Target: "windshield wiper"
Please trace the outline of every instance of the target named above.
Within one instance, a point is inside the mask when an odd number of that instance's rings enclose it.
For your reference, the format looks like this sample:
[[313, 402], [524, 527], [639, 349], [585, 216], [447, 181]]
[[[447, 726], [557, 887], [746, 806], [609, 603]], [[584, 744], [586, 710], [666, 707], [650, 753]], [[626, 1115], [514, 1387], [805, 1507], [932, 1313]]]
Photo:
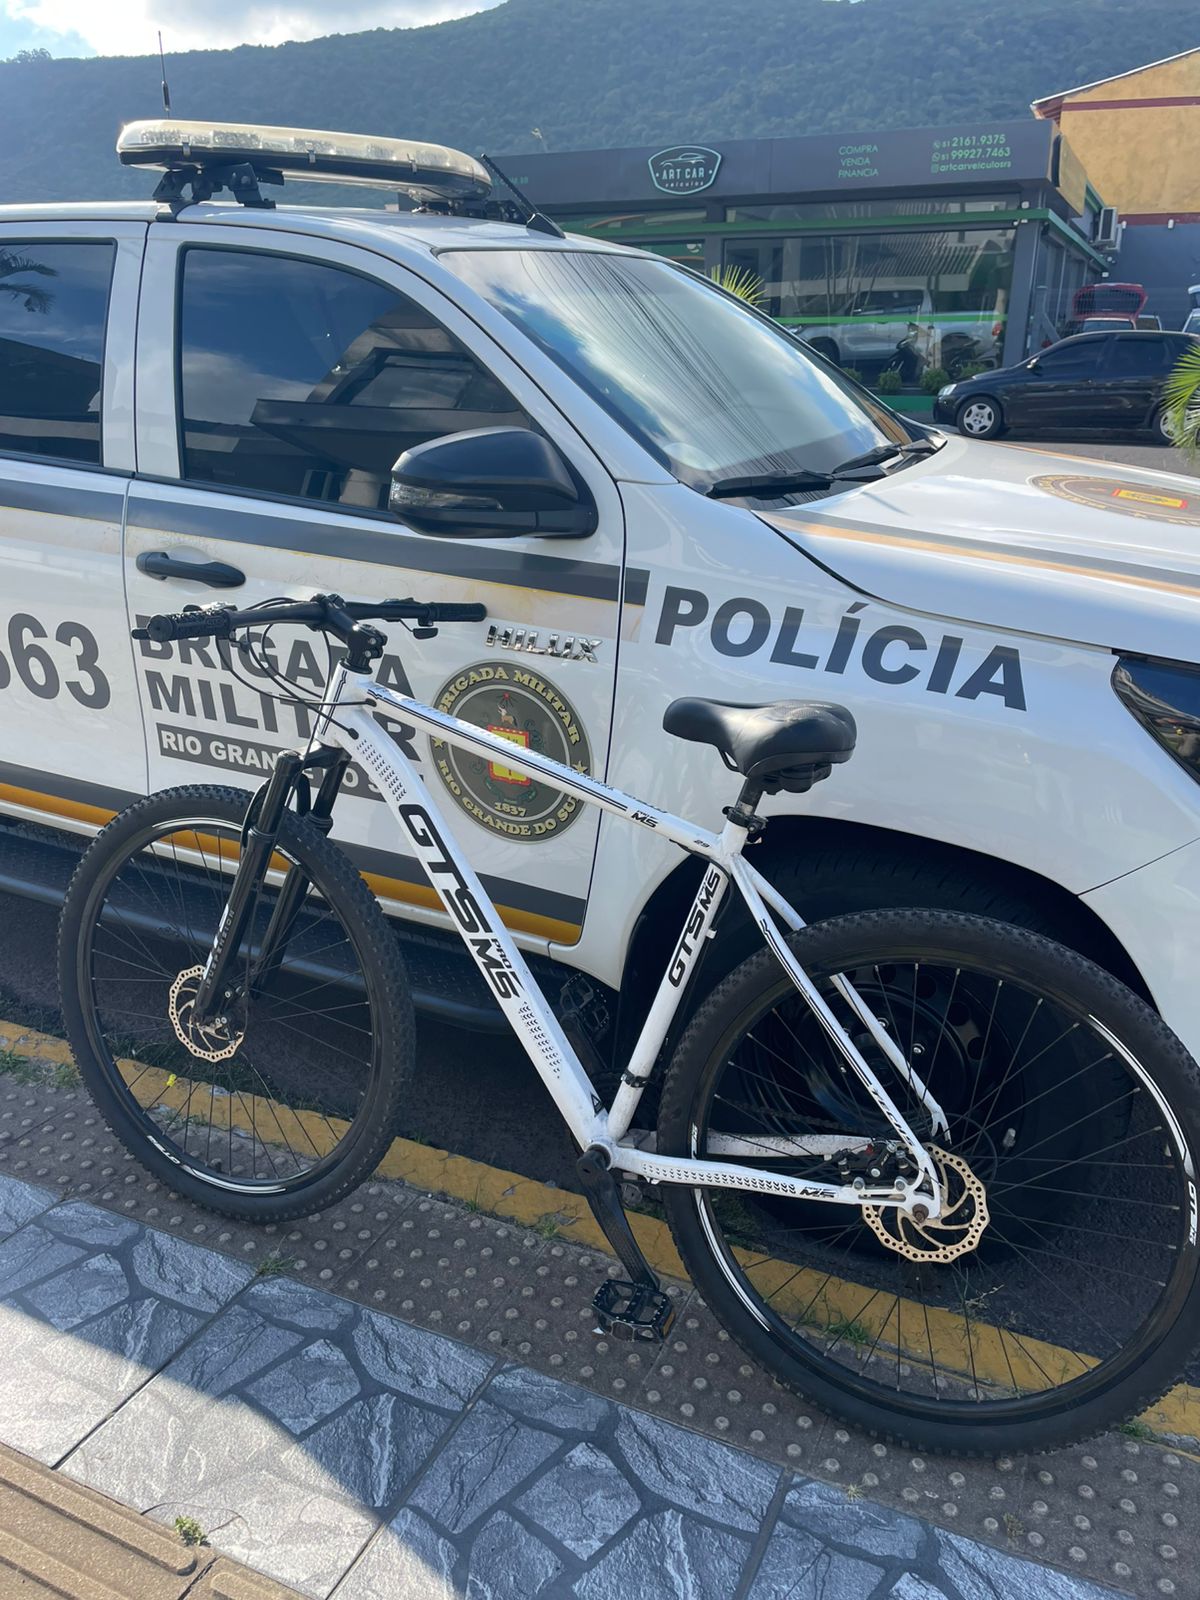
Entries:
[[715, 481], [704, 493], [711, 498], [730, 498], [759, 495], [780, 495], [808, 489], [825, 489], [832, 486], [833, 479], [830, 474], [801, 469], [790, 473], [764, 474], [725, 478]]
[[842, 463], [828, 472], [814, 472], [803, 468], [787, 473], [749, 475], [718, 480], [703, 492], [710, 498], [735, 498], [745, 496], [773, 497], [799, 491], [831, 488], [838, 481], [865, 482], [876, 481], [886, 475], [881, 472], [872, 472], [868, 478], [859, 474], [897, 456], [926, 455], [940, 449], [941, 445], [926, 438], [903, 445], [884, 445]]
[[930, 439], [919, 439], [903, 445], [892, 444], [882, 445], [840, 464], [828, 476], [836, 479], [853, 472], [885, 462], [898, 455], [907, 457], [932, 454], [942, 447]]

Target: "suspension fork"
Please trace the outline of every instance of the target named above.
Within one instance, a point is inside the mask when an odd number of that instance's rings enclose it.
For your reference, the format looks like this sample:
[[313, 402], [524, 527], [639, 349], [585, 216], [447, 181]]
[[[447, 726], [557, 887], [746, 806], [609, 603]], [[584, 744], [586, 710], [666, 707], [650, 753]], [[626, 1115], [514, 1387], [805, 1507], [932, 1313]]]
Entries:
[[240, 855], [230, 892], [197, 989], [193, 1014], [197, 1024], [209, 1023], [231, 996], [226, 980], [230, 962], [240, 947], [273, 852], [279, 826], [294, 783], [303, 763], [297, 752], [282, 752], [266, 785], [260, 792], [257, 806], [252, 802], [243, 833]]
[[[247, 818], [237, 870], [196, 994], [193, 1013], [198, 1023], [206, 1022], [222, 1010], [231, 993], [227, 980], [230, 964], [241, 947], [260, 890], [269, 869], [282, 819], [293, 791], [305, 768], [324, 768], [322, 780], [309, 815], [317, 827], [327, 833], [332, 826], [331, 815], [350, 757], [340, 749], [330, 748], [305, 757], [291, 751], [283, 752]], [[295, 863], [288, 870], [259, 951], [249, 971], [248, 993], [260, 993], [278, 972], [309, 884], [307, 874]]]
[[[278, 973], [309, 886], [308, 876], [298, 864], [292, 864], [288, 870], [257, 957], [251, 967], [248, 987], [251, 995], [258, 996], [268, 988]], [[328, 747], [304, 759], [300, 765], [304, 770], [324, 769], [320, 785], [307, 815], [312, 824], [327, 836], [332, 827], [332, 812], [350, 761], [349, 754], [337, 747]]]

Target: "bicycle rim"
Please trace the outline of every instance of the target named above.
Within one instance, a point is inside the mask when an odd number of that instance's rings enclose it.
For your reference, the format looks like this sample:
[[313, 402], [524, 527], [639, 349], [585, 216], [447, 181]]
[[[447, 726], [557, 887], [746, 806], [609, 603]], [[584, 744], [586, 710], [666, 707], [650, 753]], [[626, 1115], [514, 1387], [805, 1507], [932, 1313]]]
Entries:
[[[1177, 1372], [1182, 1314], [1196, 1286], [1196, 1215], [1189, 1136], [1161, 1088], [1163, 1028], [1147, 1011], [1128, 1028], [1095, 1015], [1066, 989], [1045, 986], [1019, 960], [963, 958], [925, 946], [864, 947], [842, 967], [920, 1070], [950, 1119], [948, 1149], [965, 1162], [985, 1190], [988, 1221], [977, 1244], [943, 1263], [922, 1254], [916, 1232], [898, 1230], [910, 1253], [882, 1245], [861, 1211], [703, 1188], [688, 1191], [711, 1262], [795, 1386], [813, 1376], [875, 1414], [948, 1424], [1044, 1422], [1090, 1404], [1129, 1414], [1136, 1383], [1155, 1399]], [[771, 977], [771, 987], [730, 1024], [709, 1058], [689, 1121], [690, 1151], [703, 1157], [714, 1134], [769, 1141], [820, 1129], [886, 1136], [801, 1000]], [[877, 1062], [823, 970], [806, 959], [807, 969], [929, 1147], [938, 1145], [915, 1097]], [[771, 1170], [837, 1182], [830, 1163], [763, 1158]], [[938, 1246], [966, 1236], [931, 1229]]]
[[[197, 1182], [249, 1199], [295, 1193], [316, 1185], [346, 1160], [376, 1111], [384, 1043], [377, 981], [356, 930], [300, 836], [281, 835], [270, 871], [256, 898], [245, 937], [228, 968], [230, 994], [218, 1027], [198, 1031], [190, 1021], [188, 1001], [221, 919], [239, 855], [240, 823], [199, 813], [146, 824], [94, 882], [83, 915], [76, 960], [77, 988], [93, 1061], [135, 1144], [140, 1139]], [[303, 869], [310, 885], [291, 929], [281, 967], [264, 981], [253, 981], [286, 869]]]

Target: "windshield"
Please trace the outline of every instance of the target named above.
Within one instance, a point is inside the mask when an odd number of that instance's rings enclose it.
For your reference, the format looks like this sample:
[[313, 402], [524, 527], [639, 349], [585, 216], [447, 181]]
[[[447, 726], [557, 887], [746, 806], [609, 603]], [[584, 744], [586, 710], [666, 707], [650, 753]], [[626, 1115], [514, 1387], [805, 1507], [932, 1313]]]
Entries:
[[899, 420], [767, 319], [752, 312], [693, 273], [657, 259], [577, 250], [446, 251], [440, 258], [526, 334], [679, 479], [701, 490], [729, 477], [830, 470], [852, 456], [912, 437]]

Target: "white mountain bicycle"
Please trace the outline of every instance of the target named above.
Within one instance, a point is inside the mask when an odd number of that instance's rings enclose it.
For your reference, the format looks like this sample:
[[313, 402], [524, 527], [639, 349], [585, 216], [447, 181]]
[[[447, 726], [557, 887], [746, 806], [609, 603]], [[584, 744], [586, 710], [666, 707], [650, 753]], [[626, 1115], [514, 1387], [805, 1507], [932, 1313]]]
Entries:
[[[258, 795], [213, 786], [179, 787], [135, 802], [99, 834], [77, 870], [64, 907], [59, 963], [66, 1029], [85, 1083], [115, 1133], [152, 1172], [182, 1194], [238, 1219], [279, 1222], [330, 1205], [373, 1172], [394, 1134], [415, 1051], [411, 996], [399, 946], [362, 876], [328, 837], [334, 804], [352, 761], [372, 781], [577, 1141], [579, 1183], [628, 1277], [607, 1281], [594, 1302], [600, 1326], [619, 1338], [663, 1339], [673, 1313], [629, 1226], [617, 1178], [636, 1179], [660, 1200], [682, 1259], [709, 1306], [743, 1348], [784, 1383], [860, 1426], [932, 1449], [991, 1452], [1053, 1446], [1126, 1418], [1161, 1396], [1191, 1358], [1200, 1324], [1194, 1149], [1200, 1144], [1200, 1073], [1181, 1045], [1144, 1001], [1080, 955], [1013, 926], [924, 908], [856, 914], [809, 926], [742, 853], [765, 824], [755, 811], [763, 792], [803, 793], [853, 753], [856, 727], [843, 707], [801, 702], [752, 707], [679, 699], [662, 719], [667, 735], [713, 744], [744, 781], [717, 834], [374, 681], [385, 638], [369, 621], [413, 622], [418, 641], [442, 623], [482, 619], [484, 607], [395, 601], [359, 605], [321, 596], [152, 617], [146, 637], [232, 641], [294, 697], [263, 651], [269, 628], [302, 623], [340, 641], [306, 750], [282, 755]], [[412, 763], [376, 718], [388, 713], [485, 763], [503, 764], [660, 836], [701, 861], [699, 887], [607, 1110], [595, 1090], [596, 1049], [559, 1022]], [[664, 1050], [733, 884], [764, 944], [695, 1005], [672, 1053]], [[638, 1124], [645, 1088], [668, 1052], [654, 1129]]]

